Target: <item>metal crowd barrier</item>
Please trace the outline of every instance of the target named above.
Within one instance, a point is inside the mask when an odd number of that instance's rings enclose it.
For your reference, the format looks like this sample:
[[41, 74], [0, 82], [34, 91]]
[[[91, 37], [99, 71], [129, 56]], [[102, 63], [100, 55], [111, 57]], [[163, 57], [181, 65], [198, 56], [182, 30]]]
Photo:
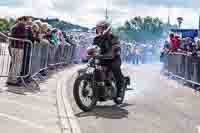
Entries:
[[7, 36], [0, 32], [0, 36], [5, 39], [3, 40], [5, 41], [0, 41], [0, 77], [7, 77], [7, 82], [13, 84], [17, 83], [20, 79], [25, 86], [27, 86], [26, 79], [34, 79], [34, 77], [41, 74], [41, 72], [47, 71], [51, 66], [56, 66], [65, 65], [71, 63], [72, 58], [75, 48], [74, 50], [74, 45], [71, 45], [65, 42], [63, 45], [57, 45], [55, 46], [51, 44], [46, 40], [42, 40], [39, 42], [33, 44], [32, 42], [28, 40], [12, 38]]
[[7, 77], [8, 75], [10, 65], [10, 61], [11, 59], [8, 51], [8, 47], [7, 42], [0, 42], [0, 65], [1, 67], [0, 72], [0, 76], [3, 77]]
[[[25, 59], [26, 61], [29, 55], [30, 57], [31, 55], [32, 54], [28, 55], [28, 50], [27, 52], [28, 47], [32, 47], [33, 46], [31, 41], [22, 39], [18, 39], [10, 37], [7, 36], [0, 32], [0, 36], [4, 38], [4, 41], [1, 41], [0, 44], [0, 58], [1, 56], [0, 65], [0, 71], [1, 69], [0, 77], [6, 77], [17, 78], [21, 77], [23, 78], [27, 77], [30, 72], [30, 66], [26, 66], [27, 65], [22, 63]], [[28, 70], [22, 70], [23, 66], [24, 68], [26, 67], [27, 69]], [[24, 72], [27, 71], [27, 73]], [[24, 49], [26, 50], [23, 50]]]
[[184, 80], [193, 84], [200, 85], [200, 57], [196, 56], [192, 56], [182, 53], [170, 53], [165, 55], [164, 65], [166, 70], [167, 70], [170, 75], [171, 73], [171, 75]]
[[74, 46], [66, 43], [63, 45], [55, 45], [49, 44], [47, 40], [43, 40], [39, 43], [35, 43], [32, 51], [33, 55], [32, 56], [31, 71], [31, 75], [35, 76], [36, 75], [50, 68], [61, 65], [65, 65], [70, 64], [70, 61], [72, 57], [72, 47]]

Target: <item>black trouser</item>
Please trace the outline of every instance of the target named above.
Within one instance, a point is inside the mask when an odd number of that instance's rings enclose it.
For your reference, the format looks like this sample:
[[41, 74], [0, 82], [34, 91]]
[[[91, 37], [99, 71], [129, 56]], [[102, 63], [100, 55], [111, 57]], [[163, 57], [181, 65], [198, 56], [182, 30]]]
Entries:
[[[116, 86], [118, 90], [117, 92], [117, 96], [120, 96], [120, 93], [122, 88], [124, 84], [124, 82], [123, 77], [124, 77], [121, 70], [121, 58], [119, 57], [117, 57], [111, 60], [109, 59], [102, 59], [100, 64], [103, 66], [107, 67], [107, 72], [112, 71], [114, 77], [116, 81]], [[99, 75], [101, 75], [101, 72], [97, 70], [96, 73], [96, 80], [98, 81], [102, 81], [103, 79], [103, 77]]]
[[121, 58], [119, 57], [117, 57], [114, 59], [113, 60], [108, 66], [110, 71], [111, 70], [113, 74], [116, 81], [116, 85], [118, 90], [118, 94], [117, 94], [119, 97], [120, 93], [120, 92], [123, 86], [123, 75], [121, 69]]

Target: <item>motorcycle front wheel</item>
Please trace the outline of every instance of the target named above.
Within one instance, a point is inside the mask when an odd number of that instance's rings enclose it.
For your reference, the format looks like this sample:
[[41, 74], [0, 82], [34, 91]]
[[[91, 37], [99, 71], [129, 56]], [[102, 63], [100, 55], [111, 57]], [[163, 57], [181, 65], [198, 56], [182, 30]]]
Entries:
[[96, 105], [98, 100], [98, 97], [97, 92], [94, 88], [92, 81], [84, 75], [80, 75], [75, 81], [74, 86], [73, 93], [75, 101], [79, 108], [85, 112], [91, 111]]

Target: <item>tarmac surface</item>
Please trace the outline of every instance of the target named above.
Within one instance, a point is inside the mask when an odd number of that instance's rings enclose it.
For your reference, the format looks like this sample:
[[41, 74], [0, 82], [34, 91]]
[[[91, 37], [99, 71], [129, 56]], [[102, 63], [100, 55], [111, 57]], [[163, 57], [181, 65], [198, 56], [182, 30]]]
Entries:
[[78, 119], [83, 133], [200, 133], [199, 129], [200, 125], [200, 93], [187, 86], [182, 85], [178, 80], [172, 80], [167, 77], [159, 73], [161, 68], [159, 64], [154, 64], [152, 65], [123, 65], [123, 71], [125, 75], [130, 75], [131, 77], [132, 84], [129, 89], [126, 93], [126, 97], [125, 102], [121, 106], [117, 106], [111, 101], [103, 103], [99, 103], [97, 107], [91, 112], [86, 113], [81, 111], [77, 106], [74, 101], [72, 90], [73, 90], [73, 83], [75, 76], [69, 78], [67, 84], [67, 89], [72, 106], [75, 113]]
[[[49, 77], [49, 79], [40, 84], [41, 90], [37, 92], [29, 90], [25, 88], [11, 87], [5, 86], [0, 89], [0, 131], [3, 133], [58, 133], [63, 132], [60, 120], [68, 121], [65, 126], [70, 128], [64, 131], [67, 133], [80, 133], [78, 129], [80, 124], [80, 126], [82, 133], [200, 133], [200, 108], [200, 93], [189, 87], [184, 85], [178, 80], [173, 80], [160, 74], [160, 64], [153, 64], [151, 65], [123, 65], [123, 73], [130, 76], [132, 83], [129, 90], [126, 93], [125, 103], [117, 107], [112, 101], [102, 103], [98, 103], [97, 107], [93, 111], [85, 113], [81, 111], [74, 102], [73, 93], [72, 94], [74, 81], [76, 77], [76, 72], [83, 66], [69, 67], [59, 71]], [[66, 111], [64, 115], [59, 115], [58, 105], [60, 105]], [[61, 82], [65, 83], [64, 90], [61, 87], [58, 92], [60, 78], [65, 80]], [[58, 98], [62, 103], [58, 104]], [[75, 120], [78, 119], [78, 126]], [[73, 111], [68, 109], [72, 107]], [[66, 125], [71, 123], [71, 125]]]

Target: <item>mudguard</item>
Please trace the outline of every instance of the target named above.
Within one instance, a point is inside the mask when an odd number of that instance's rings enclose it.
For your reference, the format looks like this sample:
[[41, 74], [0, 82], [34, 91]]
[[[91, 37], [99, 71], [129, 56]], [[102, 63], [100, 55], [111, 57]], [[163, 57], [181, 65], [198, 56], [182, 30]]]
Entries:
[[78, 74], [79, 76], [83, 76], [86, 80], [92, 80], [92, 74], [90, 74], [86, 73], [87, 69], [85, 68], [86, 69], [82, 69], [78, 70]]
[[86, 69], [85, 68], [83, 69], [78, 70], [78, 74], [81, 75], [85, 73], [86, 73]]

